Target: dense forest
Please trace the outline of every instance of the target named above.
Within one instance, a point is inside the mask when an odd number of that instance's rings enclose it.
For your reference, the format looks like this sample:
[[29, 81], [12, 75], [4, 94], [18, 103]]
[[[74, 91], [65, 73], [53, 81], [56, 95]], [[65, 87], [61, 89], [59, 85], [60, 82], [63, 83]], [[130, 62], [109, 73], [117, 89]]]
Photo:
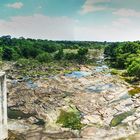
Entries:
[[8, 36], [4, 36], [0, 37], [0, 60], [7, 61], [17, 61], [17, 59], [19, 63], [29, 63], [33, 60], [40, 63], [47, 63], [57, 61], [57, 62], [61, 60], [64, 61], [73, 61], [77, 63], [83, 63], [92, 62], [87, 55], [89, 51], [89, 50], [96, 49], [101, 50], [99, 49], [104, 49], [105, 56], [108, 61], [110, 66], [115, 68], [122, 69], [126, 69], [129, 76], [134, 76], [138, 78], [140, 78], [140, 43], [139, 41], [131, 42], [109, 42], [77, 41], [53, 41], [49, 40], [33, 39], [28, 38], [26, 39], [22, 37], [18, 38], [12, 38], [11, 36], [7, 35]]
[[110, 43], [105, 49], [105, 53], [106, 57], [109, 61], [110, 66], [115, 68], [122, 69], [126, 69], [129, 76], [133, 76], [137, 78], [140, 78], [140, 42], [138, 41], [134, 41], [136, 42], [122, 42]]
[[[80, 62], [82, 58], [84, 60], [87, 58], [85, 57], [88, 51], [88, 49], [90, 49], [94, 48], [95, 49], [99, 49], [103, 48], [104, 44], [106, 44], [106, 42], [92, 42], [68, 41], [53, 41], [37, 39], [26, 39], [22, 37], [17, 39], [18, 38], [11, 38], [11, 36], [4, 36], [0, 37], [0, 59], [3, 60], [11, 61], [12, 60], [25, 59], [34, 59], [39, 61], [40, 62], [48, 62], [54, 60], [59, 60], [63, 59], [68, 60], [80, 60]], [[67, 53], [64, 53], [63, 49], [78, 50], [77, 53], [74, 53], [70, 51], [67, 51]]]

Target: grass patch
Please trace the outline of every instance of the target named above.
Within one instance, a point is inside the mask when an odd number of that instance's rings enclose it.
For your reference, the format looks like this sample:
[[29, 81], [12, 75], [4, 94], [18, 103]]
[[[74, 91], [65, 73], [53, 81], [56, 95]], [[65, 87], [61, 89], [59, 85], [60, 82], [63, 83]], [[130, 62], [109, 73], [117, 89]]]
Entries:
[[118, 70], [114, 69], [113, 68], [110, 72], [111, 74], [116, 75], [120, 74]]
[[140, 87], [134, 87], [134, 88], [128, 91], [129, 95], [134, 96], [135, 94], [139, 94], [140, 92]]
[[59, 118], [58, 116], [57, 123], [62, 124], [63, 127], [70, 128], [74, 130], [80, 130], [83, 126], [83, 124], [81, 122], [81, 116], [79, 112], [74, 112], [70, 111], [72, 112], [67, 112], [63, 110], [62, 109]]

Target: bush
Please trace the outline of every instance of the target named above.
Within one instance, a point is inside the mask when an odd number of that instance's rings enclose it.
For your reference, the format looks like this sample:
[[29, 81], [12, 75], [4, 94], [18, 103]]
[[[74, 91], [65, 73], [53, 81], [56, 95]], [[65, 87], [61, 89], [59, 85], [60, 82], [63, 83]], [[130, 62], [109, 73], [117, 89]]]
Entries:
[[54, 59], [59, 60], [61, 60], [64, 56], [64, 54], [63, 49], [61, 49], [58, 51], [59, 52], [54, 55]]
[[14, 49], [8, 47], [4, 47], [6, 48], [3, 48], [3, 52], [2, 57], [3, 60], [9, 60], [7, 61], [13, 60], [17, 60], [15, 59], [19, 58], [19, 56]]
[[84, 56], [87, 55], [88, 51], [88, 49], [86, 48], [80, 48], [78, 51], [78, 55]]
[[115, 75], [120, 74], [118, 70], [114, 69], [112, 69], [111, 72], [111, 74]]
[[22, 58], [24, 59], [19, 59], [16, 64], [16, 66], [25, 68], [30, 67], [37, 67], [39, 64], [40, 63], [36, 60], [30, 59], [26, 59]]
[[52, 60], [52, 56], [48, 53], [41, 53], [43, 54], [39, 54], [36, 58], [39, 62], [43, 63], [44, 62], [51, 62]]
[[60, 116], [59, 117], [57, 121], [57, 123], [63, 124], [62, 125], [63, 127], [70, 128], [74, 130], [80, 130], [81, 129], [83, 125], [81, 123], [81, 117], [79, 113], [77, 112], [68, 112], [61, 110]]
[[86, 61], [87, 59], [86, 55], [88, 54], [88, 49], [86, 48], [80, 48], [78, 51], [77, 57], [77, 61], [81, 63], [82, 61], [82, 63]]
[[73, 60], [77, 59], [77, 55], [76, 54], [71, 52], [72, 53], [66, 53], [65, 55], [65, 59], [68, 60]]
[[128, 93], [132, 96], [134, 96], [136, 94], [140, 94], [140, 87], [134, 87], [134, 88], [128, 91]]
[[135, 60], [134, 60], [130, 66], [128, 67], [127, 71], [130, 76], [134, 76], [140, 78], [140, 58]]

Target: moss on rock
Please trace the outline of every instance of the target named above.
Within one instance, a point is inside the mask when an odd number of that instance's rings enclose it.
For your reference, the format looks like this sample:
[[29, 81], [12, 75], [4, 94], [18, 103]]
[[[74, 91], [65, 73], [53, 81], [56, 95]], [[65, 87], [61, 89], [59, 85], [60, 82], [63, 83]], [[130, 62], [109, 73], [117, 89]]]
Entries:
[[83, 124], [81, 122], [81, 116], [79, 112], [75, 112], [71, 111], [67, 112], [63, 110], [61, 110], [60, 115], [57, 120], [57, 123], [62, 124], [63, 127], [70, 128], [74, 130], [80, 130], [83, 126]]
[[121, 122], [129, 116], [131, 116], [133, 113], [133, 111], [127, 111], [129, 112], [125, 112], [115, 116], [111, 121], [110, 124], [111, 127], [114, 127], [120, 124], [121, 124]]

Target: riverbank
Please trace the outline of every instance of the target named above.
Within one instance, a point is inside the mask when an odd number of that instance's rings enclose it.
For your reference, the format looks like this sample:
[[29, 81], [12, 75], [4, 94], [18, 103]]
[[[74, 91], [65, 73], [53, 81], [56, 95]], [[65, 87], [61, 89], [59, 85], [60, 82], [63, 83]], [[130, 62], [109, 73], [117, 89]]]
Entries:
[[[11, 134], [15, 133], [19, 140], [19, 134], [22, 139], [31, 139], [35, 140], [44, 139], [76, 139], [109, 140], [118, 139], [122, 137], [126, 137], [139, 131], [140, 123], [140, 100], [138, 94], [133, 96], [129, 95], [128, 91], [132, 88], [130, 84], [127, 83], [117, 75], [112, 75], [109, 68], [104, 64], [102, 56], [98, 60], [97, 65], [92, 66], [78, 65], [78, 71], [74, 69], [68, 73], [63, 73], [46, 78], [22, 78], [18, 79], [10, 78], [8, 80], [8, 97], [9, 119], [9, 129]], [[70, 125], [64, 125], [68, 127], [68, 128], [61, 127], [65, 124], [56, 123], [60, 117], [60, 115], [62, 110], [66, 112], [80, 112], [80, 118], [74, 122], [69, 122], [70, 124], [75, 126], [80, 124], [82, 127], [78, 130], [72, 130]], [[64, 122], [67, 124], [67, 120]]]

